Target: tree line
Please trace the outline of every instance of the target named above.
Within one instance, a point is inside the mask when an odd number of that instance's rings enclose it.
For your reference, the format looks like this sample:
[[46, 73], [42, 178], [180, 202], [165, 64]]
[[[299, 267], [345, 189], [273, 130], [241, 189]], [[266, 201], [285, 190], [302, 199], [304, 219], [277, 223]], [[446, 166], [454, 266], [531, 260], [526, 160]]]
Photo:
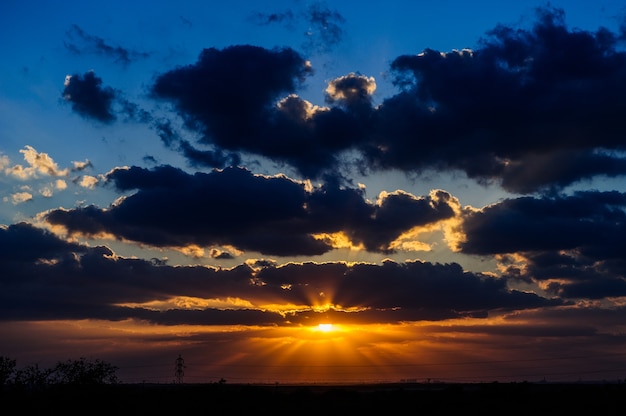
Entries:
[[0, 388], [6, 386], [21, 386], [35, 389], [55, 385], [91, 385], [118, 384], [119, 380], [116, 374], [118, 367], [99, 359], [87, 359], [83, 357], [60, 362], [50, 368], [42, 368], [37, 364], [28, 365], [22, 368], [17, 368], [17, 360], [0, 355]]

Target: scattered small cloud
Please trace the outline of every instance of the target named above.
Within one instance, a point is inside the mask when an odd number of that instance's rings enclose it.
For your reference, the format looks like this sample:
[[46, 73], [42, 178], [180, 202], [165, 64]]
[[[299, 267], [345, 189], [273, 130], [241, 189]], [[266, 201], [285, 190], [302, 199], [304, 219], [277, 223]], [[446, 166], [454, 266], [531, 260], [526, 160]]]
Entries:
[[21, 191], [23, 192], [18, 192], [11, 195], [7, 200], [5, 196], [5, 201], [9, 201], [14, 205], [16, 205], [33, 200], [33, 196], [31, 192]]
[[84, 117], [97, 120], [103, 123], [112, 123], [116, 118], [112, 109], [112, 105], [116, 97], [117, 93], [112, 87], [102, 87], [102, 79], [96, 76], [93, 70], [83, 74], [66, 75], [62, 96], [65, 101], [71, 103], [73, 111]]
[[25, 148], [19, 151], [23, 156], [28, 165], [26, 166], [19, 164], [11, 166], [8, 157], [2, 158], [2, 164], [4, 172], [7, 176], [11, 176], [23, 180], [34, 178], [41, 176], [67, 176], [69, 172], [69, 168], [61, 169], [47, 153], [39, 152], [31, 146], [27, 145]]
[[280, 24], [291, 29], [296, 19], [294, 12], [290, 10], [287, 10], [283, 12], [264, 13], [260, 12], [253, 12], [250, 17], [250, 21], [255, 24], [263, 26], [265, 25]]
[[47, 186], [46, 186], [41, 189], [40, 189], [39, 193], [44, 197], [49, 198], [53, 196], [53, 192], [51, 188]]
[[65, 180], [57, 179], [54, 184], [55, 189], [60, 190], [65, 190], [67, 187], [67, 183]]
[[98, 178], [90, 175], [83, 175], [78, 182], [79, 185], [84, 188], [90, 189], [94, 189], [98, 183]]
[[82, 171], [88, 168], [92, 168], [93, 166], [92, 162], [88, 160], [84, 160], [86, 161], [74, 161], [72, 170], [75, 171]]

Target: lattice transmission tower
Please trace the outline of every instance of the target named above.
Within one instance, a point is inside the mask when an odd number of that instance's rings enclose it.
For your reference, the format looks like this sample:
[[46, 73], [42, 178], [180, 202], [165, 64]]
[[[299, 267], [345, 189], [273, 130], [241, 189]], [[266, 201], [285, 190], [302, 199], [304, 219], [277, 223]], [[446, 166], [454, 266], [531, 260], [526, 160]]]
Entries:
[[186, 367], [184, 364], [184, 359], [183, 359], [181, 354], [180, 353], [178, 357], [175, 361], [175, 383], [180, 384], [184, 383], [183, 382], [184, 370]]

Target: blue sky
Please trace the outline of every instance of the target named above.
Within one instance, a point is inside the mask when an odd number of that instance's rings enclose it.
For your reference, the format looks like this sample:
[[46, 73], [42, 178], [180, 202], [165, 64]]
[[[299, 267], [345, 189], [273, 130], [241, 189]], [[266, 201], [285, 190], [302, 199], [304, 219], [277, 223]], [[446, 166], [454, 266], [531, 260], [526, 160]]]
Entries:
[[[226, 378], [243, 381], [435, 378], [474, 380], [621, 378], [626, 367], [623, 352], [626, 241], [625, 130], [620, 120], [626, 106], [625, 12], [624, 4], [614, 1], [353, 2], [281, 1], [261, 5], [257, 2], [55, 2], [5, 1], [0, 7], [0, 51], [4, 58], [0, 73], [0, 286], [0, 353], [26, 365], [89, 355], [118, 364], [125, 380], [168, 381], [170, 361], [183, 352], [197, 381]], [[317, 331], [319, 323], [334, 324], [336, 331]], [[314, 350], [315, 366], [301, 365]], [[346, 364], [365, 371], [341, 372]]]

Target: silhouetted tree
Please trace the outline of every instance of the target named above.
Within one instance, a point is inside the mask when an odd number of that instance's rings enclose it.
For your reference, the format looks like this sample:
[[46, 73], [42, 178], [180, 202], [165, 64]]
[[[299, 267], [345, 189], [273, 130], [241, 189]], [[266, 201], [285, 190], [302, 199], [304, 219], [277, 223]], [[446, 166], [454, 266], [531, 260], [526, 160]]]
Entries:
[[0, 387], [10, 383], [15, 374], [16, 368], [16, 360], [6, 357], [0, 355]]
[[49, 385], [88, 385], [117, 384], [119, 381], [116, 374], [118, 368], [107, 362], [98, 359], [90, 360], [83, 358], [76, 360], [68, 360], [64, 362], [58, 362], [55, 367], [48, 369], [41, 369], [38, 364], [31, 365], [16, 370], [16, 360], [4, 356], [0, 356], [0, 387], [11, 384], [20, 387], [26, 387], [30, 389], [42, 388]]
[[37, 364], [27, 366], [22, 369], [16, 371], [14, 379], [14, 384], [20, 386], [27, 387], [31, 389], [40, 389], [50, 384], [50, 377], [53, 371], [49, 369], [40, 369], [38, 364]]
[[82, 357], [78, 360], [68, 360], [64, 362], [59, 362], [52, 371], [52, 376], [54, 384], [85, 385], [108, 384], [117, 384], [118, 380], [116, 373], [117, 368], [111, 364], [101, 360], [97, 359], [90, 361]]

